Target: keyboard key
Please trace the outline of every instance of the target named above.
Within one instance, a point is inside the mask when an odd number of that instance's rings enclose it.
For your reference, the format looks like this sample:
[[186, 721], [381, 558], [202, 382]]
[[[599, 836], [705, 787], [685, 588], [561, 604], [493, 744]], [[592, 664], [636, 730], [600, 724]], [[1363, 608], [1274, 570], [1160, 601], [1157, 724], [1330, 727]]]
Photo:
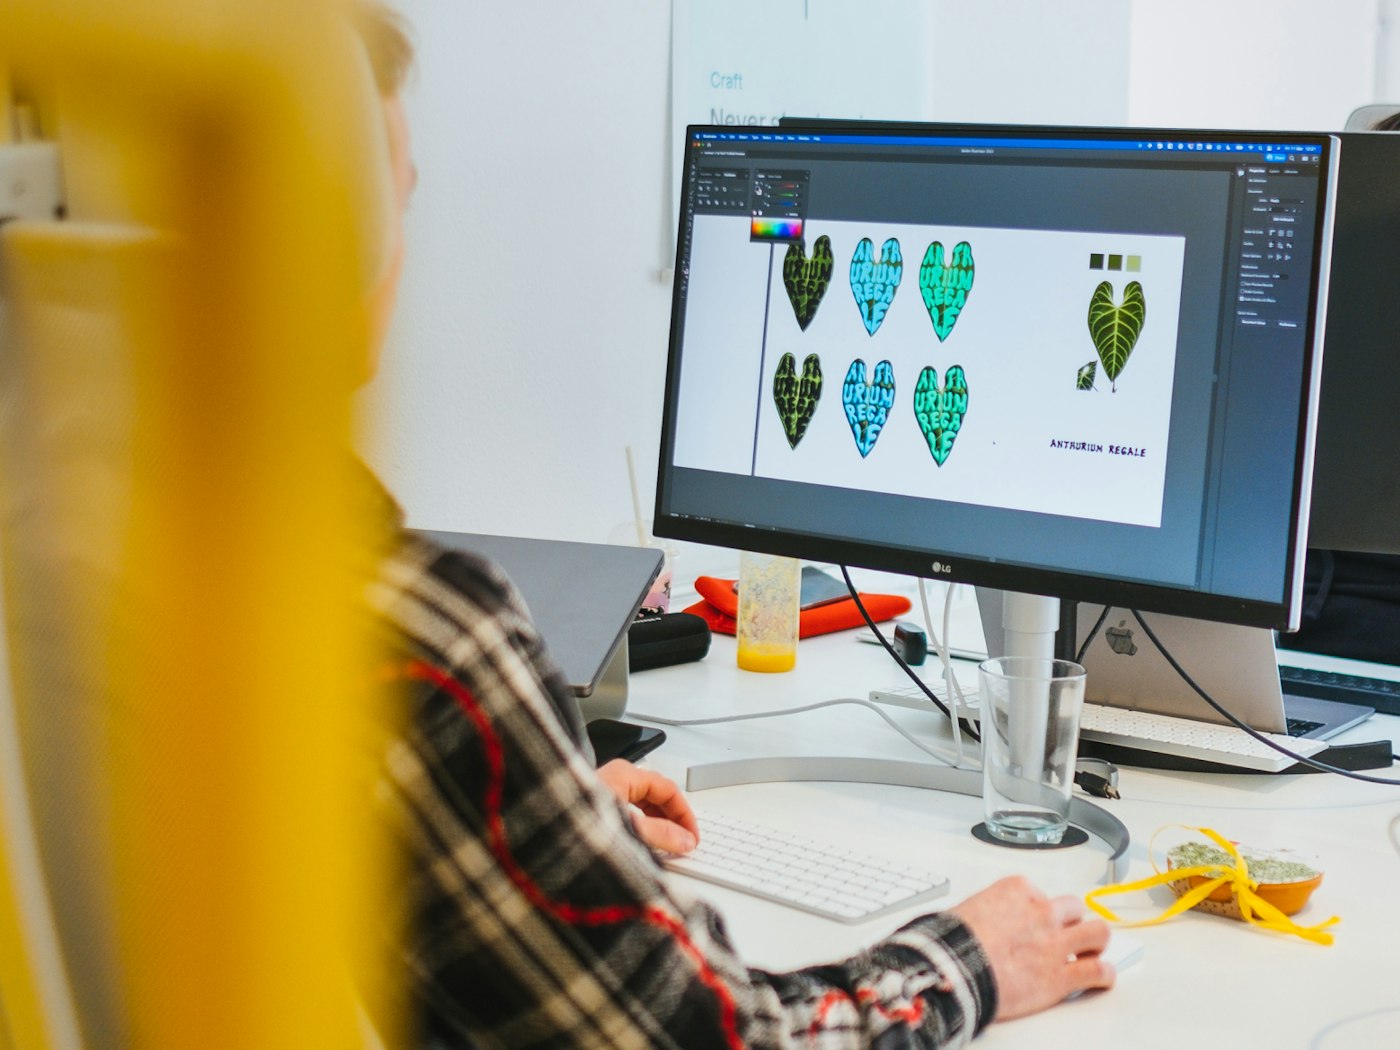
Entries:
[[690, 854], [662, 858], [668, 869], [841, 922], [853, 923], [869, 920], [901, 908], [935, 898], [947, 892], [947, 877], [904, 862], [893, 862], [798, 836], [791, 832], [719, 814], [697, 813], [701, 831], [701, 844]]
[[1281, 684], [1285, 694], [1352, 703], [1373, 707], [1380, 713], [1400, 714], [1400, 681], [1285, 665], [1279, 665]]

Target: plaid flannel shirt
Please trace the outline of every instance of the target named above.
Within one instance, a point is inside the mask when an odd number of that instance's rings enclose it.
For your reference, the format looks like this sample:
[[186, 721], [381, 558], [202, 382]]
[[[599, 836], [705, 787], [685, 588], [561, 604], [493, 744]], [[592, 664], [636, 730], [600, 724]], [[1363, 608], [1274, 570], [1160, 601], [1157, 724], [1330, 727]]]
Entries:
[[653, 856], [634, 834], [625, 810], [592, 769], [575, 701], [547, 656], [517, 594], [497, 568], [395, 530], [369, 594], [374, 613], [389, 628], [409, 717], [384, 754], [376, 802], [408, 854], [397, 902], [407, 913], [400, 952], [419, 1045], [430, 1047], [815, 1047], [940, 1047], [966, 1044], [995, 1013], [996, 991], [985, 956], [968, 929], [950, 914], [919, 917], [858, 957], [784, 974], [747, 968], [732, 949], [719, 913], [668, 884]]

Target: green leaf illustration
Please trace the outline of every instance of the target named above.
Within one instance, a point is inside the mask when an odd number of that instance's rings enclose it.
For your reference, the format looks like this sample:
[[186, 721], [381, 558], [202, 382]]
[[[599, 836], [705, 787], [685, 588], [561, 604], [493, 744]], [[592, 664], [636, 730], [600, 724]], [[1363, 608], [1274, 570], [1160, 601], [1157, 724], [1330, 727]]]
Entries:
[[815, 354], [806, 356], [800, 378], [796, 373], [794, 355], [785, 352], [781, 358], [774, 377], [773, 394], [785, 434], [791, 448], [795, 449], [801, 440], [814, 413], [821, 394], [822, 378], [819, 358]]
[[1097, 361], [1090, 361], [1078, 370], [1076, 388], [1079, 390], [1093, 390], [1097, 371]]
[[975, 270], [971, 246], [967, 241], [959, 242], [953, 249], [951, 262], [946, 261], [944, 245], [936, 240], [927, 247], [920, 269], [920, 286], [923, 299], [940, 342], [947, 339], [964, 308], [973, 283]]
[[937, 465], [941, 467], [950, 455], [954, 442], [960, 431], [968, 409], [969, 391], [964, 371], [960, 366], [954, 365], [947, 368], [944, 385], [940, 388], [936, 369], [926, 366], [919, 376], [914, 394], [913, 405], [918, 426]]
[[1088, 328], [1106, 374], [1116, 389], [1116, 380], [1123, 370], [1135, 346], [1145, 321], [1145, 299], [1141, 284], [1135, 281], [1128, 284], [1121, 304], [1115, 304], [1113, 287], [1109, 281], [1099, 283], [1092, 296], [1088, 314]]
[[834, 267], [834, 260], [829, 236], [821, 235], [814, 243], [811, 258], [806, 257], [804, 243], [790, 243], [784, 258], [783, 269], [783, 281], [800, 328], [805, 331], [812, 320], [828, 288]]

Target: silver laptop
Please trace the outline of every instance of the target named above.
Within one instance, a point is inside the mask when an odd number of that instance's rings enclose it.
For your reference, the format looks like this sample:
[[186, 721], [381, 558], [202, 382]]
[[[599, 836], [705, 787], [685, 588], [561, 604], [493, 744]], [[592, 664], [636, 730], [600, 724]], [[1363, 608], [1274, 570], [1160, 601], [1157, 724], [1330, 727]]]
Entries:
[[[1262, 732], [1279, 733], [1306, 739], [1325, 740], [1367, 719], [1375, 709], [1353, 704], [1284, 695], [1280, 684], [1276, 648], [1271, 630], [1228, 625], [1181, 617], [1147, 613], [1143, 617], [1170, 653], [1209, 695], [1243, 722]], [[1085, 701], [1223, 724], [1228, 722], [1197, 695], [1154, 646], [1129, 610], [1114, 607], [1082, 658], [1087, 674]], [[1078, 635], [1081, 646], [1104, 607], [1081, 603], [1078, 612]]]
[[427, 530], [412, 530], [446, 547], [476, 553], [500, 565], [521, 593], [552, 660], [559, 666], [577, 697], [586, 722], [599, 717], [620, 718], [626, 708], [628, 630], [662, 567], [663, 556], [659, 549]]
[[[1277, 652], [1272, 631], [1146, 612], [1143, 616], [1167, 650], [1211, 697], [1257, 731], [1324, 741], [1374, 715], [1374, 707], [1284, 695], [1279, 678]], [[1129, 610], [1114, 607], [1084, 655], [1087, 702], [1219, 724], [1230, 724], [1195, 693], [1152, 643]], [[1002, 652], [1001, 591], [977, 587], [979, 609], [989, 653]], [[1102, 604], [1079, 603], [1077, 615], [1077, 639], [1080, 646], [1103, 611]]]

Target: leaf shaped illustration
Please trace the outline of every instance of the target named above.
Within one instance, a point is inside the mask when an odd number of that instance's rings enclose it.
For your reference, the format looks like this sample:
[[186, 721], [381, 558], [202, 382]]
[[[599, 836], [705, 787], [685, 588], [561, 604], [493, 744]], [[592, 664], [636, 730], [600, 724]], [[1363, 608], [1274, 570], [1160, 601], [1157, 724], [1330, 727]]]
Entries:
[[932, 367], [925, 367], [920, 374], [914, 393], [913, 406], [917, 422], [936, 464], [941, 467], [947, 461], [968, 409], [969, 393], [965, 374], [960, 366], [954, 365], [947, 368], [944, 386], [939, 388], [937, 371]]
[[803, 437], [817, 406], [822, 389], [822, 375], [818, 355], [808, 355], [804, 362], [801, 376], [796, 375], [794, 354], [784, 353], [781, 358], [774, 377], [773, 394], [785, 434], [791, 448], [795, 449]]
[[1112, 284], [1105, 280], [1094, 290], [1088, 313], [1088, 328], [1106, 374], [1113, 383], [1123, 371], [1142, 330], [1145, 320], [1145, 299], [1141, 284], [1135, 281], [1128, 284], [1125, 290], [1122, 304], [1115, 304]]
[[888, 420], [895, 398], [895, 379], [893, 369], [888, 360], [882, 360], [875, 366], [872, 380], [867, 384], [865, 362], [857, 358], [850, 366], [844, 381], [842, 398], [847, 418], [858, 450], [863, 458], [869, 455]]
[[927, 249], [920, 268], [920, 286], [923, 299], [940, 342], [946, 340], [964, 308], [973, 283], [975, 270], [971, 246], [965, 241], [958, 243], [953, 249], [951, 262], [946, 262], [944, 246], [935, 240]]
[[828, 288], [834, 267], [834, 261], [829, 236], [821, 235], [814, 243], [811, 258], [805, 256], [805, 245], [801, 243], [790, 244], [784, 257], [783, 270], [783, 281], [800, 328], [805, 331], [812, 320]]
[[1093, 390], [1097, 372], [1097, 361], [1090, 361], [1078, 370], [1076, 388], [1079, 390]]
[[903, 265], [899, 240], [891, 238], [883, 243], [879, 257], [875, 257], [873, 242], [868, 238], [862, 238], [854, 251], [850, 266], [850, 284], [865, 326], [870, 335], [874, 336], [880, 326], [901, 282]]

